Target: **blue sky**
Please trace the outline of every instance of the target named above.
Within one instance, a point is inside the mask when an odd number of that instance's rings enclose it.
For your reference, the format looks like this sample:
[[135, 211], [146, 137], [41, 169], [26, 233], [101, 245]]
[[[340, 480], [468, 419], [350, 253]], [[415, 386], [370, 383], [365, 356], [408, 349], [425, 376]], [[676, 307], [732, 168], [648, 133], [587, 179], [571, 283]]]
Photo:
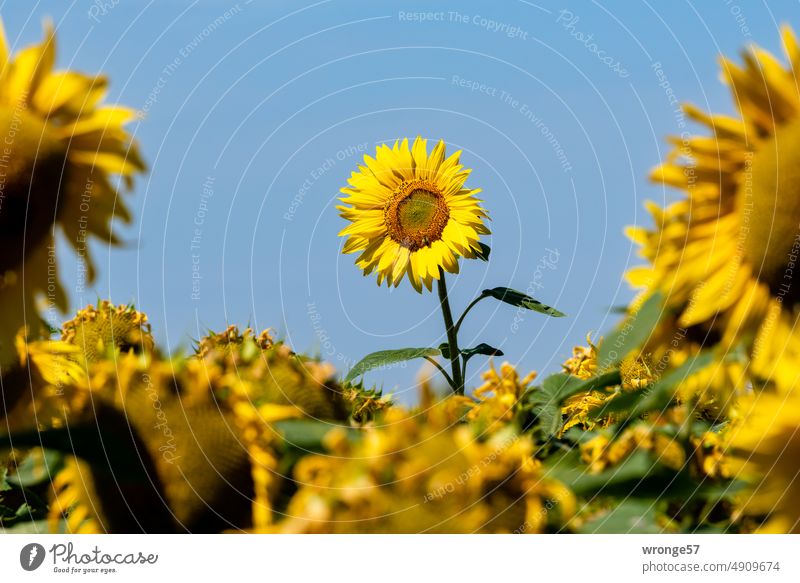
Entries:
[[[75, 308], [105, 296], [119, 303], [133, 301], [148, 314], [159, 342], [176, 350], [209, 329], [222, 329], [229, 323], [273, 328], [296, 349], [317, 352], [344, 371], [367, 352], [386, 348], [437, 345], [445, 339], [435, 294], [418, 295], [407, 283], [391, 291], [360, 275], [336, 234], [345, 224], [334, 209], [338, 191], [365, 152], [373, 152], [376, 144], [418, 134], [463, 150], [462, 161], [474, 170], [467, 185], [480, 188], [492, 219], [491, 263], [465, 261], [460, 276], [450, 279], [451, 299], [457, 311], [484, 288], [505, 285], [529, 292], [570, 315], [557, 320], [486, 301], [473, 311], [463, 329], [463, 346], [486, 342], [504, 349], [507, 359], [525, 369], [553, 373], [588, 332], [607, 332], [618, 317], [608, 308], [625, 303], [634, 295], [622, 279], [625, 268], [640, 263], [622, 229], [629, 224], [647, 224], [643, 201], [673, 199], [677, 195], [647, 181], [648, 172], [665, 154], [664, 136], [682, 131], [674, 100], [725, 113], [733, 109], [727, 90], [719, 81], [718, 54], [736, 55], [750, 41], [778, 52], [780, 23], [800, 24], [797, 2], [565, 2], [557, 4], [510, 0], [495, 2], [214, 1], [64, 0], [57, 2], [1, 2], [0, 9], [10, 42], [16, 49], [40, 39], [43, 19], [51, 16], [58, 33], [58, 65], [111, 76], [111, 100], [139, 109], [145, 115], [131, 126], [151, 169], [127, 198], [136, 216], [134, 225], [118, 228], [125, 247], [94, 246], [101, 274], [94, 289], [75, 294], [75, 259], [64, 253], [63, 274]], [[404, 400], [413, 400], [417, 362], [368, 376]], [[478, 384], [473, 363], [468, 383]]]

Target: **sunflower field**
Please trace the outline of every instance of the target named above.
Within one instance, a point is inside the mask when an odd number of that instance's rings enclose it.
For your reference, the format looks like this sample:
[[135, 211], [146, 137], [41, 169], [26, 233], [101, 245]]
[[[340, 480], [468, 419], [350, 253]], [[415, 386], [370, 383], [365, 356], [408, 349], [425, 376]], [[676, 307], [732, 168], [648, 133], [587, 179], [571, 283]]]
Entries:
[[[739, 59], [723, 59], [721, 70], [737, 115], [717, 115], [687, 104], [683, 111], [701, 130], [668, 139], [668, 151], [650, 178], [677, 191], [668, 205], [646, 204], [651, 226], [630, 227], [625, 234], [638, 246], [639, 262], [623, 276], [638, 293], [609, 330], [589, 334], [552, 375], [519, 368], [489, 342], [467, 343], [458, 334], [480, 302], [527, 314], [524, 327], [569, 315], [569, 307], [493, 282], [467, 305], [455, 305], [446, 285], [462, 270], [478, 269], [495, 259], [485, 237], [509, 226], [490, 220], [492, 198], [481, 193], [481, 177], [462, 164], [462, 152], [446, 142], [414, 135], [380, 144], [354, 163], [336, 202], [343, 253], [353, 258], [367, 285], [404, 287], [441, 312], [442, 341], [410, 348], [381, 347], [346, 368], [295, 350], [283, 335], [242, 324], [209, 331], [186, 350], [170, 351], [157, 343], [145, 312], [100, 298], [54, 327], [42, 317], [47, 297], [63, 312], [71, 303], [58, 275], [63, 256], [52, 251], [59, 236], [73, 243], [71, 252], [91, 284], [100, 268], [86, 242], [116, 245], [115, 224], [133, 221], [127, 197], [149, 168], [128, 126], [138, 115], [132, 108], [107, 103], [107, 77], [55, 69], [57, 36], [49, 24], [40, 43], [13, 52], [0, 27], [0, 496], [0, 532], [16, 533], [800, 533], [800, 234], [800, 45], [791, 27], [782, 28], [783, 56], [755, 48]], [[403, 361], [434, 373], [420, 376], [414, 405], [402, 403], [373, 380], [383, 368]]]

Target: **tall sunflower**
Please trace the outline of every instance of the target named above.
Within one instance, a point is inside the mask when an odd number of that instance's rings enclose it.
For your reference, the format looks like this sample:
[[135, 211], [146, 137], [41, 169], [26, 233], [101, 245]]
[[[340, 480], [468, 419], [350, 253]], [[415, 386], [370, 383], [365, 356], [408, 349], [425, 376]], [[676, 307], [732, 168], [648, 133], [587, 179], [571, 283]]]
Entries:
[[[752, 359], [751, 371], [758, 383], [773, 383], [780, 387], [794, 387], [800, 380], [800, 335], [795, 331], [800, 300], [800, 50], [794, 32], [783, 27], [783, 44], [789, 63], [787, 67], [769, 53], [754, 46], [743, 53], [743, 67], [722, 58], [722, 79], [730, 88], [739, 116], [709, 115], [692, 106], [685, 106], [686, 116], [708, 128], [711, 135], [672, 137], [673, 149], [665, 163], [654, 170], [652, 179], [685, 191], [685, 197], [663, 209], [654, 203], [647, 205], [655, 221], [655, 229], [631, 228], [627, 231], [651, 265], [629, 271], [628, 279], [635, 286], [664, 292], [669, 310], [677, 315], [677, 326], [686, 330], [680, 344], [718, 342], [729, 348], [745, 343]], [[675, 328], [655, 332], [668, 346]]]
[[464, 184], [471, 171], [459, 163], [461, 150], [445, 158], [445, 144], [440, 140], [429, 154], [426, 140], [417, 137], [410, 149], [407, 138], [391, 147], [385, 144], [378, 147], [375, 158], [366, 155], [362, 166], [348, 180], [349, 186], [341, 189], [346, 196], [340, 199], [345, 204], [337, 207], [343, 217], [352, 223], [338, 234], [348, 237], [343, 253], [360, 253], [355, 263], [367, 274], [377, 271], [377, 283], [397, 286], [406, 274], [416, 290], [421, 293], [423, 284], [431, 291], [433, 279], [439, 280], [441, 270], [458, 273], [458, 257], [476, 258], [480, 253], [479, 235], [490, 233], [482, 221], [488, 216], [475, 195], [481, 190], [464, 188]]
[[56, 258], [56, 226], [79, 256], [78, 284], [92, 283], [95, 268], [88, 252], [88, 242], [93, 236], [107, 242], [118, 243], [111, 230], [114, 216], [129, 222], [130, 213], [123, 200], [118, 200], [117, 176], [122, 178], [124, 188], [131, 189], [134, 175], [144, 170], [145, 166], [131, 137], [123, 126], [135, 116], [133, 111], [123, 107], [101, 105], [108, 86], [106, 77], [54, 70], [56, 43], [53, 27], [46, 25], [43, 43], [23, 49], [12, 57], [0, 20], [0, 249], [0, 365], [7, 365], [15, 359], [13, 339], [21, 327], [38, 328], [39, 315], [36, 303], [44, 295], [50, 308], [65, 309], [66, 297], [59, 280]]

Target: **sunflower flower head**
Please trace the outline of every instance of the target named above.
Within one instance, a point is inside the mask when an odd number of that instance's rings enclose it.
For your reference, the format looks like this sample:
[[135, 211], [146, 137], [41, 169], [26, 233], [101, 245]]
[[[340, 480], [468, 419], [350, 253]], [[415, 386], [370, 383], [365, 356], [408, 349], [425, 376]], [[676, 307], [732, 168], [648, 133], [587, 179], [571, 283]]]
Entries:
[[343, 217], [351, 223], [339, 233], [347, 238], [343, 253], [359, 253], [356, 263], [366, 275], [376, 271], [379, 285], [385, 282], [396, 287], [406, 275], [416, 291], [421, 292], [423, 285], [431, 291], [433, 279], [440, 279], [440, 270], [458, 273], [458, 257], [475, 258], [481, 253], [479, 237], [490, 232], [483, 223], [488, 216], [475, 195], [481, 190], [465, 188], [464, 184], [471, 171], [460, 164], [460, 150], [446, 158], [444, 141], [439, 141], [430, 153], [427, 149], [427, 141], [418, 136], [410, 148], [407, 138], [391, 147], [385, 144], [378, 147], [374, 158], [367, 155], [358, 171], [352, 173], [347, 186], [340, 190], [347, 196], [340, 199], [343, 204], [337, 207]]
[[591, 333], [586, 335], [587, 346], [575, 346], [573, 349], [573, 355], [563, 363], [562, 367], [565, 373], [575, 376], [582, 379], [588, 379], [594, 376], [597, 372], [598, 365], [597, 360], [597, 346], [591, 342]]
[[679, 441], [672, 436], [645, 424], [641, 423], [626, 429], [618, 436], [612, 440], [605, 434], [600, 434], [580, 445], [581, 459], [589, 465], [590, 471], [594, 473], [599, 473], [607, 468], [615, 466], [637, 451], [646, 451], [660, 464], [677, 471], [682, 469], [686, 460], [685, 452]]
[[138, 311], [130, 305], [120, 305], [116, 306], [107, 300], [100, 301], [96, 309], [93, 305], [79, 311], [75, 317], [63, 325], [61, 340], [80, 349], [86, 363], [94, 362], [107, 355], [110, 349], [118, 350], [123, 353], [131, 351], [150, 353], [154, 348], [154, 342], [146, 314]]
[[730, 457], [729, 471], [734, 471], [736, 476], [750, 481], [750, 489], [741, 501], [741, 512], [746, 515], [765, 517], [765, 521], [759, 531], [771, 533], [800, 533], [800, 472], [797, 461], [800, 455], [800, 395], [795, 391], [788, 394], [756, 393], [741, 399], [740, 407], [745, 416], [731, 428], [729, 433]]
[[[612, 421], [612, 417], [597, 418], [592, 414], [609, 400], [615, 397], [619, 392], [613, 388], [604, 388], [575, 394], [566, 399], [562, 407], [562, 413], [566, 419], [561, 429], [561, 434], [576, 426], [591, 430], [598, 426], [605, 427]], [[562, 368], [565, 373], [583, 380], [587, 380], [595, 376], [598, 370], [597, 353], [597, 346], [591, 341], [591, 333], [586, 335], [587, 346], [574, 346], [573, 355], [562, 364]]]
[[[664, 163], [653, 171], [653, 180], [684, 191], [684, 197], [664, 207], [648, 202], [655, 228], [630, 227], [627, 234], [641, 246], [641, 253], [650, 265], [629, 270], [628, 279], [634, 286], [664, 292], [668, 310], [678, 313], [677, 324], [693, 339], [718, 339], [731, 350], [744, 343], [753, 361], [751, 373], [759, 383], [773, 382], [782, 387], [792, 387], [800, 382], [800, 370], [795, 364], [800, 356], [800, 338], [796, 331], [796, 309], [800, 304], [800, 270], [796, 268], [800, 240], [800, 91], [797, 80], [800, 67], [800, 50], [794, 33], [787, 27], [783, 28], [783, 43], [788, 64], [754, 45], [743, 53], [742, 66], [724, 57], [721, 62], [723, 82], [730, 88], [738, 116], [710, 115], [691, 105], [685, 105], [686, 116], [708, 129], [707, 135], [670, 137], [673, 149]], [[657, 353], [670, 345], [653, 348]]]
[[326, 438], [329, 455], [308, 455], [296, 465], [295, 480], [301, 486], [286, 510], [287, 518], [276, 526], [280, 532], [326, 533], [349, 532], [372, 533], [439, 533], [504, 532], [535, 533], [563, 527], [575, 511], [575, 496], [564, 484], [547, 476], [534, 456], [535, 445], [528, 435], [518, 435], [509, 425], [482, 441], [470, 425], [453, 423], [439, 409], [449, 407], [447, 398], [422, 413], [393, 407], [385, 411], [374, 425], [365, 428], [362, 438], [354, 442], [342, 439], [341, 430], [333, 430]]
[[57, 226], [79, 257], [79, 285], [92, 282], [95, 268], [86, 243], [94, 237], [104, 242], [118, 243], [111, 230], [114, 217], [128, 222], [131, 217], [125, 201], [118, 197], [117, 177], [122, 178], [124, 188], [131, 188], [134, 176], [146, 168], [125, 125], [134, 118], [134, 112], [124, 107], [102, 104], [109, 84], [105, 77], [55, 70], [56, 38], [52, 26], [46, 25], [45, 39], [40, 43], [11, 55], [0, 20], [0, 139], [5, 144], [0, 156], [0, 247], [4, 250], [0, 257], [0, 364], [8, 364], [13, 358], [14, 337], [23, 325], [36, 320], [36, 298], [46, 293], [50, 303], [62, 309], [66, 308], [66, 296], [59, 282], [55, 251]]
[[529, 385], [535, 380], [537, 373], [532, 371], [522, 378], [514, 366], [508, 362], [502, 362], [499, 372], [492, 361], [489, 368], [480, 375], [485, 382], [473, 392], [474, 396], [479, 402], [473, 406], [466, 417], [470, 420], [480, 419], [486, 422], [508, 421], [512, 419], [515, 411]]

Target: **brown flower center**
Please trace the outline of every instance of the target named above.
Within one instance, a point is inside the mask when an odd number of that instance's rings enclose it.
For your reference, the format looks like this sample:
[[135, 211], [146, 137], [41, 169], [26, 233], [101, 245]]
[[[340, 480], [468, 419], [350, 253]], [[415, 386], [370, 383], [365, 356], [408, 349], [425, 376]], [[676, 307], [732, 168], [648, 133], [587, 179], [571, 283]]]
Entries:
[[385, 206], [384, 213], [389, 236], [396, 242], [413, 252], [440, 239], [449, 219], [450, 214], [445, 198], [439, 189], [431, 181], [414, 179], [403, 182], [395, 191]]
[[67, 148], [63, 141], [54, 136], [44, 121], [21, 106], [0, 106], [0, 250], [0, 274], [19, 265], [23, 258], [23, 244], [27, 252], [46, 236], [48, 230], [56, 219], [60, 202], [59, 192], [67, 181], [65, 160], [67, 155]]
[[769, 285], [773, 295], [793, 304], [800, 302], [800, 118], [777, 129], [772, 139], [762, 144], [753, 157], [751, 169], [746, 165], [740, 187], [743, 217], [744, 245], [744, 255], [751, 265], [755, 276], [761, 281]]

